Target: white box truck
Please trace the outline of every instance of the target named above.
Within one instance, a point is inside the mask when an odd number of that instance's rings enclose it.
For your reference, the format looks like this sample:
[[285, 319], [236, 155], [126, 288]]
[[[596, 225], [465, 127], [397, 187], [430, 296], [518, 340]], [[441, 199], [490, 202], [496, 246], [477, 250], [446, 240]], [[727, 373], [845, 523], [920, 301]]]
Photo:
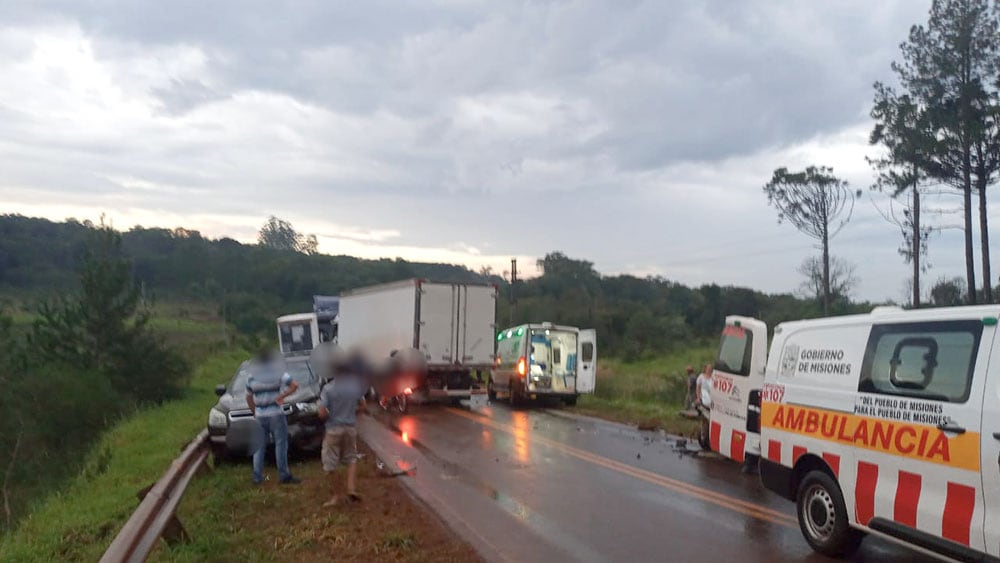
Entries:
[[375, 359], [387, 358], [392, 352], [413, 348], [422, 354], [427, 364], [426, 378], [416, 391], [424, 391], [429, 399], [473, 399], [472, 407], [486, 402], [485, 379], [494, 362], [494, 343], [497, 290], [493, 285], [431, 282], [420, 278], [348, 291], [341, 295], [339, 314], [339, 346], [345, 350], [356, 349]]

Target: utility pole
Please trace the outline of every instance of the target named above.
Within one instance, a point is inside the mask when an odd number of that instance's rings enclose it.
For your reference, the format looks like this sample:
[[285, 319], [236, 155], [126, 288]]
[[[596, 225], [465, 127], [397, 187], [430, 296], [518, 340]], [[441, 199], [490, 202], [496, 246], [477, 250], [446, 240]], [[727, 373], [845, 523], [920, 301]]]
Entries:
[[516, 297], [517, 267], [517, 262], [516, 258], [512, 258], [511, 275], [510, 302], [511, 306], [511, 325], [516, 324], [516, 319], [517, 301]]

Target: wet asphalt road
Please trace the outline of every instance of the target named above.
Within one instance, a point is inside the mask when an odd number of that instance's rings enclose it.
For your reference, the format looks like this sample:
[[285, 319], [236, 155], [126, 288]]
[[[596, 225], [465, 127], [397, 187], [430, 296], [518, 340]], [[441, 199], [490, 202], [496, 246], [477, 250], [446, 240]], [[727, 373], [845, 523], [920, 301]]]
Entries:
[[[491, 499], [489, 503], [464, 503], [457, 494], [450, 508], [461, 514], [464, 505], [493, 508], [505, 522], [512, 519], [522, 527], [496, 527], [510, 538], [496, 537], [481, 525], [475, 531], [501, 550], [530, 539], [579, 561], [823, 561], [827, 559], [812, 552], [801, 536], [792, 504], [760, 487], [757, 477], [740, 474], [738, 465], [723, 459], [679, 453], [673, 437], [544, 408], [512, 409], [494, 404], [478, 412], [440, 406], [417, 407], [407, 416], [378, 415], [378, 419], [433, 463], [439, 471], [461, 484], [462, 490]], [[880, 539], [868, 537], [853, 561], [915, 561], [919, 555]], [[525, 543], [516, 557], [513, 548], [507, 559], [523, 558]]]

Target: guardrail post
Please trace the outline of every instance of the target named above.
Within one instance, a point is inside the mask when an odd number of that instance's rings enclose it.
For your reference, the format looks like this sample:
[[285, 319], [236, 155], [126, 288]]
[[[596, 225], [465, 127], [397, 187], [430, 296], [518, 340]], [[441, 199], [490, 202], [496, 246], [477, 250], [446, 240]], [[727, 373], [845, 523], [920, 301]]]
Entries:
[[[190, 536], [186, 531], [175, 512], [165, 523], [163, 531], [159, 536], [170, 545], [190, 541]], [[137, 497], [141, 502], [153, 487], [154, 483], [137, 492]]]

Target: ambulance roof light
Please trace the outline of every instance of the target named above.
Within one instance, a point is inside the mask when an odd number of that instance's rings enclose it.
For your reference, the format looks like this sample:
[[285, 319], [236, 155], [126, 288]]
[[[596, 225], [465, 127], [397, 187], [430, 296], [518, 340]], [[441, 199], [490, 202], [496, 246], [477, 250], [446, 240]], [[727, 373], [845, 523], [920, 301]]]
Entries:
[[982, 320], [984, 326], [996, 326], [998, 323], [998, 319], [995, 317], [984, 317]]

